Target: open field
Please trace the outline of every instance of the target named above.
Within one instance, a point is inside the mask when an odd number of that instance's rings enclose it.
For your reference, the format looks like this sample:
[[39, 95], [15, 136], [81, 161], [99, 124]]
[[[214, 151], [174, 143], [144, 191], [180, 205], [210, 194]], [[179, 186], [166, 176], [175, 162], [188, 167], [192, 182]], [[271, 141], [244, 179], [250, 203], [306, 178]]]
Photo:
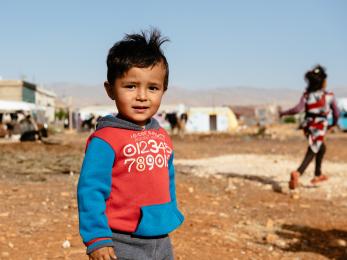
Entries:
[[[309, 181], [312, 175], [312, 165], [302, 180], [302, 185], [297, 192], [288, 192], [287, 185], [289, 172], [298, 165], [306, 150], [306, 140], [294, 126], [282, 126], [269, 129], [268, 135], [262, 136], [241, 134], [237, 135], [201, 135], [187, 136], [183, 139], [173, 137], [174, 142], [177, 178], [177, 194], [180, 207], [186, 218], [182, 227], [171, 235], [177, 259], [347, 259], [347, 181], [347, 133], [332, 133], [327, 138], [328, 149], [323, 169], [331, 178], [328, 182], [317, 186], [310, 185]], [[75, 192], [87, 134], [70, 133], [53, 136], [59, 143], [52, 145], [37, 143], [0, 143], [0, 259], [86, 259], [85, 250], [78, 233], [77, 206]], [[67, 247], [63, 248], [64, 240]]]

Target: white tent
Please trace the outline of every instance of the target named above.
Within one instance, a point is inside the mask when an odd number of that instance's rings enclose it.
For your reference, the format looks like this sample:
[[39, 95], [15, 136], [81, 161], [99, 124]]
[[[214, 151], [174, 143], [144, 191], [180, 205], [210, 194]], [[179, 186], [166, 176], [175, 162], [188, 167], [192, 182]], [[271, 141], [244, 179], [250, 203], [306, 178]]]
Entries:
[[35, 104], [31, 103], [16, 101], [8, 101], [0, 100], [0, 112], [8, 112], [23, 111], [27, 111], [38, 110], [38, 108]]
[[337, 105], [340, 111], [342, 111], [347, 112], [347, 98], [340, 98], [338, 99], [337, 100]]
[[188, 111], [188, 120], [186, 126], [186, 131], [191, 133], [196, 132], [194, 133], [213, 132], [232, 132], [236, 130], [238, 123], [235, 115], [232, 110], [228, 107], [191, 107]]
[[0, 100], [0, 113], [13, 113], [19, 111], [30, 112], [38, 123], [45, 123], [47, 122], [47, 118], [45, 116], [45, 108], [41, 106], [36, 105], [32, 103], [17, 101], [10, 101]]

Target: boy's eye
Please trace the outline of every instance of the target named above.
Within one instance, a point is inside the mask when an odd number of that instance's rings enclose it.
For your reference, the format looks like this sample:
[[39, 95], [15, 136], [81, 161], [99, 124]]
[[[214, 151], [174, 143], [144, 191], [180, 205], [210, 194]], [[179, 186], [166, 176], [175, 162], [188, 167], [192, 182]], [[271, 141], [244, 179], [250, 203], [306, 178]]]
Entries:
[[133, 89], [137, 87], [136, 86], [132, 84], [128, 84], [130, 85], [125, 85], [125, 88], [129, 89]]
[[151, 91], [155, 91], [159, 90], [159, 87], [155, 86], [149, 86], [149, 90]]

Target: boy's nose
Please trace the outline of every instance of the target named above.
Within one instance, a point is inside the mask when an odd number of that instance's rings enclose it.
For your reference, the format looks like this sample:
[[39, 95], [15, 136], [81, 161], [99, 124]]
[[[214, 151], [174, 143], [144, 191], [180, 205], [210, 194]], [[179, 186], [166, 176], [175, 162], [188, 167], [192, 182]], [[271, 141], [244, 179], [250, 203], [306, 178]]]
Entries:
[[137, 92], [136, 100], [143, 101], [147, 100], [147, 95], [146, 90], [139, 88]]

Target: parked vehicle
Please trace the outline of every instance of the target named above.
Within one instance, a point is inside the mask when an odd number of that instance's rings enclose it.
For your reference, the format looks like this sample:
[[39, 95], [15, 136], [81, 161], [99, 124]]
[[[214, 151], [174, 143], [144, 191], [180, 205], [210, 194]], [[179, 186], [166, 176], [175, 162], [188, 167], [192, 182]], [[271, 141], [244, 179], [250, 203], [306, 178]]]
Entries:
[[347, 131], [347, 98], [340, 98], [337, 100], [337, 104], [340, 111], [340, 114], [338, 124], [339, 128], [344, 131]]
[[339, 128], [344, 131], [347, 131], [347, 112], [345, 111], [341, 111], [340, 114], [338, 124]]

